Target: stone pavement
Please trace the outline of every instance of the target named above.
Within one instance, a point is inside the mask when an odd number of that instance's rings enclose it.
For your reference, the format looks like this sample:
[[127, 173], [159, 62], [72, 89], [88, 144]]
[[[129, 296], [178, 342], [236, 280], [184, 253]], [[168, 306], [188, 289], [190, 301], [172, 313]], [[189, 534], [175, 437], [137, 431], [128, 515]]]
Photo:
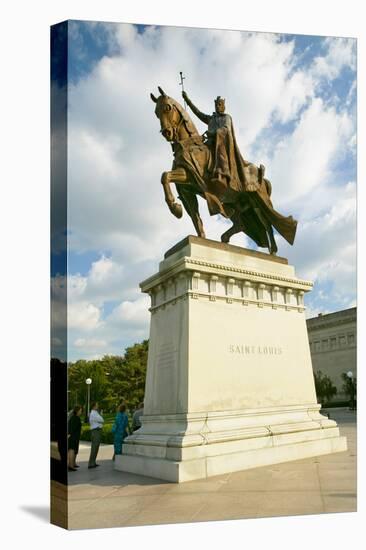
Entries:
[[338, 422], [341, 433], [348, 441], [348, 451], [222, 475], [206, 479], [176, 484], [114, 470], [112, 461], [113, 447], [109, 445], [102, 446], [98, 455], [99, 469], [87, 470], [89, 445], [82, 442], [78, 459], [80, 467], [76, 473], [70, 472], [68, 492], [69, 502], [69, 528], [74, 529], [198, 522], [202, 521], [327, 513], [332, 512], [356, 512], [356, 413], [347, 409], [329, 409], [330, 417]]

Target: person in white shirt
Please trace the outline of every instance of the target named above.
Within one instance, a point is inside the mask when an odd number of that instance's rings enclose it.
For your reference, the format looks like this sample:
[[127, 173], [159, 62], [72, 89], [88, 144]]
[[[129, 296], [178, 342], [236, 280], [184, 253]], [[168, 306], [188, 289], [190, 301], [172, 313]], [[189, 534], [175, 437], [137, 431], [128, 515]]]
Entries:
[[88, 468], [95, 468], [99, 466], [96, 462], [96, 460], [101, 440], [102, 433], [102, 429], [104, 421], [103, 417], [99, 414], [98, 409], [98, 403], [94, 401], [91, 405], [91, 411], [89, 417], [89, 421], [91, 433], [91, 447]]

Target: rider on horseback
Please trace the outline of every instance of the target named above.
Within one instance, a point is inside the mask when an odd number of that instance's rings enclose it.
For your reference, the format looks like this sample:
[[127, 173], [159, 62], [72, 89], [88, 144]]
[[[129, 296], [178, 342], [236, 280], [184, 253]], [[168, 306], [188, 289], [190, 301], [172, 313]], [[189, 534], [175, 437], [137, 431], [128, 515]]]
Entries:
[[264, 169], [246, 161], [242, 157], [236, 141], [231, 117], [225, 113], [225, 103], [222, 97], [217, 97], [215, 104], [215, 112], [211, 115], [202, 114], [189, 99], [186, 93], [182, 95], [192, 110], [208, 127], [205, 140], [199, 134], [185, 109], [158, 86], [160, 94], [158, 98], [150, 94], [151, 99], [155, 104], [155, 113], [160, 121], [162, 135], [172, 146], [174, 159], [171, 171], [164, 171], [160, 180], [164, 189], [165, 199], [171, 212], [179, 219], [182, 215], [182, 205], [175, 201], [170, 186], [171, 181], [176, 184], [179, 198], [192, 220], [198, 236], [205, 237], [202, 220], [199, 214], [197, 195], [203, 197], [207, 202], [210, 215], [220, 214], [231, 220], [233, 224], [221, 237], [222, 242], [229, 242], [232, 235], [242, 231], [255, 241], [257, 246], [268, 248], [271, 254], [275, 254], [277, 250], [273, 229], [277, 230], [291, 245], [294, 241], [297, 222], [290, 216], [286, 217], [274, 210], [271, 199], [271, 185], [268, 179], [263, 177]]
[[211, 174], [211, 183], [216, 193], [222, 194], [229, 188], [235, 191], [252, 191], [257, 190], [257, 187], [264, 175], [264, 168], [262, 165], [259, 170], [259, 183], [257, 178], [252, 178], [249, 167], [250, 163], [244, 160], [237, 145], [231, 116], [225, 113], [225, 99], [219, 96], [215, 100], [215, 111], [210, 115], [201, 112], [192, 102], [184, 90], [182, 94], [184, 99], [195, 115], [204, 123], [208, 125], [208, 128], [204, 135], [206, 138], [206, 143], [210, 148], [213, 158], [213, 166]]

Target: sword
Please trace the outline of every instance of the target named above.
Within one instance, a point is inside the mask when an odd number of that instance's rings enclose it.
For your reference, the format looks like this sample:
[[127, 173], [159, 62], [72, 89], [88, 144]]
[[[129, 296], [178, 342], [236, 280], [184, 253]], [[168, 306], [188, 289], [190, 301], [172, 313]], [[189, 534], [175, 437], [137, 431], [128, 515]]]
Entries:
[[[182, 87], [182, 93], [184, 90], [184, 84], [183, 80], [187, 77], [184, 77], [182, 71], [180, 71], [180, 80], [181, 78], [179, 85], [183, 86]], [[184, 99], [184, 108], [186, 111], [186, 103]]]

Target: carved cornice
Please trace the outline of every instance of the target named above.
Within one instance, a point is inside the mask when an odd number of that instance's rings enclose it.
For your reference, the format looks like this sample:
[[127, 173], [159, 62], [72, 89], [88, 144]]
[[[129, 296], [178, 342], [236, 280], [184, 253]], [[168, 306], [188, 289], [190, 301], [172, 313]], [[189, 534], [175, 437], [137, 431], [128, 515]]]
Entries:
[[307, 292], [311, 290], [313, 286], [312, 282], [296, 278], [283, 276], [279, 274], [268, 273], [261, 271], [254, 270], [246, 268], [242, 268], [229, 264], [224, 264], [188, 257], [183, 257], [172, 266], [163, 270], [142, 282], [140, 286], [143, 291], [147, 292], [160, 283], [185, 271], [199, 273], [196, 267], [201, 267], [202, 273], [207, 274], [229, 276], [224, 273], [234, 273], [239, 275], [238, 280], [246, 279], [250, 281], [261, 282], [268, 282], [268, 284], [284, 287], [288, 285], [292, 285], [297, 289]]
[[279, 303], [266, 300], [235, 296], [226, 294], [224, 295], [213, 294], [209, 292], [204, 292], [190, 289], [182, 293], [169, 299], [163, 301], [156, 305], [152, 305], [149, 309], [150, 313], [154, 313], [160, 309], [164, 309], [168, 304], [175, 305], [180, 300], [192, 299], [197, 300], [202, 298], [212, 302], [221, 301], [230, 304], [236, 303], [241, 304], [244, 306], [254, 306], [262, 308], [265, 307], [275, 309], [284, 309], [288, 311], [296, 311], [300, 313], [304, 312], [306, 308], [303, 304], [297, 305], [285, 303]]
[[259, 277], [262, 279], [266, 279], [280, 281], [303, 286], [309, 287], [309, 291], [313, 286], [313, 282], [294, 278], [285, 277], [280, 275], [257, 271], [245, 268], [239, 268], [232, 265], [215, 263], [186, 257], [184, 259], [187, 264], [200, 265], [209, 268], [217, 269], [221, 271], [228, 271], [238, 273], [249, 276], [255, 277]]

